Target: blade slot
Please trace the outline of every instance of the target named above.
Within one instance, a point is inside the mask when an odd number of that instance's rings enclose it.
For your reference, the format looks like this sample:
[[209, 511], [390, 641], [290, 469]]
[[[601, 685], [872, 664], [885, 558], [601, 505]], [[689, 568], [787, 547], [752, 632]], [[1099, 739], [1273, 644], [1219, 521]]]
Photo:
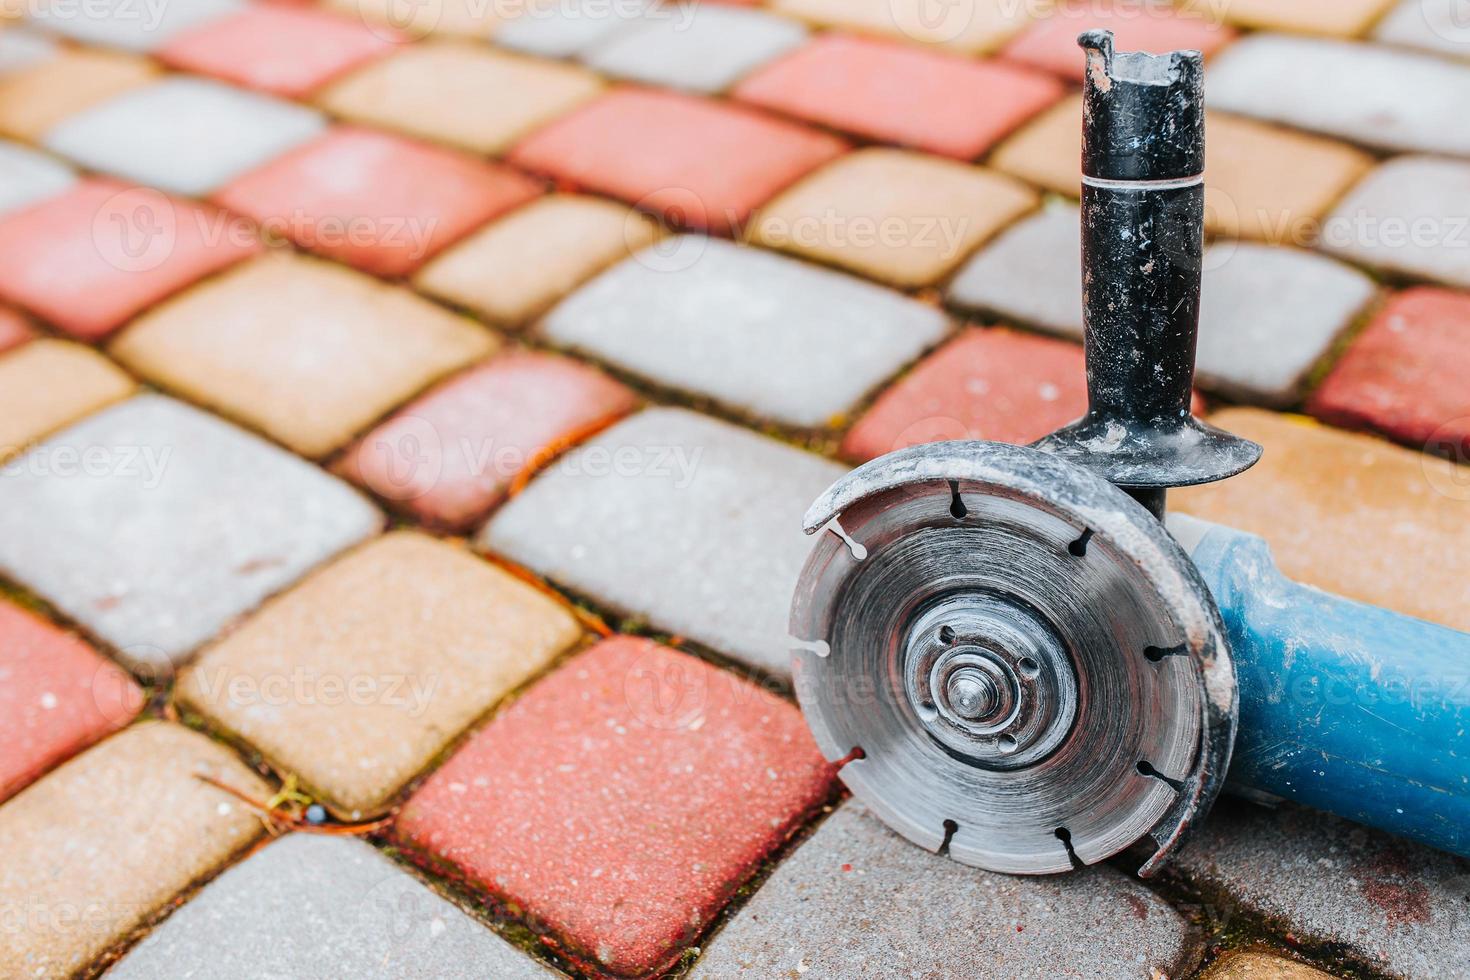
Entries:
[[1094, 533], [1093, 529], [1089, 528], [1084, 528], [1080, 536], [1067, 545], [1069, 553], [1076, 557], [1086, 557], [1089, 542]]
[[950, 513], [956, 520], [963, 520], [969, 513], [960, 493], [958, 482], [954, 480], [949, 480], [948, 484], [951, 492]]
[[858, 561], [866, 560], [868, 553], [866, 547], [848, 534], [846, 530], [842, 527], [838, 519], [835, 518], [826, 525], [826, 529], [840, 539], [847, 547], [852, 557]]
[[1084, 868], [1085, 864], [1076, 853], [1072, 843], [1071, 833], [1067, 827], [1063, 826], [1055, 829], [1054, 834], [1064, 847], [1067, 853], [1070, 862], [1074, 870], [1080, 870]]
[[1159, 771], [1148, 760], [1140, 760], [1136, 767], [1138, 772], [1145, 777], [1156, 779], [1168, 785], [1177, 792], [1183, 792], [1184, 785], [1182, 781], [1165, 775]]
[[951, 843], [959, 828], [958, 823], [952, 819], [947, 819], [942, 822], [945, 832], [943, 841], [936, 853], [940, 856], [948, 856]]
[[1177, 656], [1188, 656], [1189, 648], [1187, 644], [1181, 643], [1170, 647], [1147, 646], [1144, 651], [1144, 656], [1151, 662], [1158, 663], [1168, 657]]

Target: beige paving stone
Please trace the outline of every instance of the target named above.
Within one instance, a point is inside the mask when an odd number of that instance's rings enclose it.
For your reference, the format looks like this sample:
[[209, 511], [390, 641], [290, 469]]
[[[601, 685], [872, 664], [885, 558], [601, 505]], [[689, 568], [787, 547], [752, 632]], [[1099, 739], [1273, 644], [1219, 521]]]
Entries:
[[1238, 952], [1228, 954], [1215, 962], [1203, 974], [1201, 980], [1330, 980], [1331, 975], [1306, 965], [1267, 953], [1255, 952]]
[[444, 374], [492, 352], [498, 343], [492, 334], [402, 288], [325, 261], [287, 253], [266, 255], [193, 289], [140, 318], [112, 344], [112, 353], [141, 376], [255, 427], [305, 456], [319, 457], [344, 444], [379, 417]]
[[17, 71], [0, 76], [0, 134], [36, 142], [51, 127], [65, 118], [121, 93], [153, 81], [160, 73], [159, 67], [148, 59], [127, 53], [77, 48], [61, 48], [48, 58]]
[[[1223, 113], [1207, 113], [1206, 230], [1212, 234], [1301, 246], [1314, 244], [1323, 214], [1373, 165], [1373, 157], [1346, 144]], [[997, 169], [1074, 198], [1080, 193], [1081, 96], [1068, 99], [1048, 110], [1001, 146], [988, 162]]]
[[131, 394], [136, 387], [132, 379], [110, 361], [87, 346], [42, 337], [0, 357], [0, 463], [35, 441], [86, 415]]
[[[1247, 28], [1347, 37], [1357, 36], [1365, 32], [1396, 0], [1225, 0], [1222, 10], [1227, 21]], [[1218, 0], [1185, 0], [1184, 7], [1192, 2], [1218, 9]]]
[[501, 569], [467, 551], [416, 532], [402, 531], [384, 536], [324, 568], [272, 602], [212, 647], [180, 679], [176, 690], [183, 703], [250, 743], [282, 770], [295, 772], [339, 812], [355, 817], [381, 811], [393, 795], [474, 720], [581, 636], [577, 621], [564, 606]]
[[812, 175], [767, 205], [757, 216], [753, 237], [763, 245], [840, 266], [903, 288], [932, 285], [959, 265], [979, 244], [1037, 203], [1037, 195], [1019, 182], [993, 171], [907, 151], [875, 148], [851, 153]]
[[1367, 436], [1330, 429], [1302, 418], [1236, 407], [1213, 414], [1213, 423], [1265, 446], [1264, 459], [1245, 474], [1220, 483], [1175, 491], [1170, 502], [1183, 512], [1261, 535], [1270, 543], [1277, 563], [1288, 576], [1317, 588], [1462, 630], [1470, 628], [1470, 468]]
[[982, 53], [994, 50], [1022, 28], [1043, 5], [1035, 3], [1016, 3], [1005, 0], [968, 0], [936, 4], [929, 0], [773, 0], [771, 6], [775, 11], [806, 20], [814, 25], [888, 36], [916, 42], [939, 44], [970, 53]]
[[478, 42], [448, 40], [408, 46], [329, 85], [315, 100], [325, 109], [343, 118], [449, 144], [483, 154], [500, 154], [527, 133], [596, 95], [604, 87], [599, 77], [585, 69], [566, 64], [500, 52]]
[[205, 773], [257, 798], [270, 794], [265, 784], [227, 749], [204, 735], [171, 723], [146, 722], [122, 731], [58, 768], [0, 807], [0, 909], [4, 910], [5, 936], [0, 945], [0, 976], [61, 979], [74, 974], [161, 910], [194, 881], [212, 873], [264, 832], [259, 819], [227, 793], [195, 777]]
[[598, 272], [651, 244], [659, 234], [656, 220], [625, 206], [598, 198], [569, 194], [552, 194], [539, 199], [490, 224], [429, 263], [414, 277], [415, 286], [431, 295], [468, 308], [506, 326], [518, 326], [538, 314]]

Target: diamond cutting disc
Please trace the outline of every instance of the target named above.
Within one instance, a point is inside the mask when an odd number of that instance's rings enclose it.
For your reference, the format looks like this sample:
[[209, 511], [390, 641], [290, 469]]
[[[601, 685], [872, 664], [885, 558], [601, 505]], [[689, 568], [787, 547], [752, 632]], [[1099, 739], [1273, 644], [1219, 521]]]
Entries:
[[824, 529], [802, 573], [792, 610], [796, 692], [819, 745], [857, 797], [908, 839], [969, 865], [1011, 873], [1049, 873], [1103, 860], [1150, 836], [1152, 854], [1139, 873], [1149, 874], [1180, 839], [1192, 816], [1210, 803], [1227, 766], [1235, 725], [1235, 680], [1218, 612], [1190, 560], [1150, 514], [1115, 487], [1081, 468], [1030, 449], [987, 443], [936, 443], [891, 454], [852, 472], [824, 495], [807, 515], [808, 532]]

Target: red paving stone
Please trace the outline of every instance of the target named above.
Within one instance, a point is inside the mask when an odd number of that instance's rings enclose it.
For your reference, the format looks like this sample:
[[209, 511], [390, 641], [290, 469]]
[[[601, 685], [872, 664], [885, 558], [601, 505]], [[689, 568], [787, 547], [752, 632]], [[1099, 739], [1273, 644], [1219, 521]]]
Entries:
[[1178, 49], [1198, 49], [1207, 57], [1237, 37], [1235, 30], [1213, 22], [1203, 7], [1196, 11], [1175, 9], [1166, 4], [1141, 3], [1137, 0], [1095, 0], [1089, 3], [1073, 3], [1060, 7], [1052, 16], [1034, 21], [1002, 50], [1001, 57], [1048, 71], [1080, 83], [1083, 79], [1084, 66], [1077, 40], [1079, 34], [1087, 29], [1100, 28], [1114, 31], [1116, 50], [1162, 52]]
[[0, 800], [6, 799], [58, 763], [128, 723], [144, 706], [143, 692], [123, 670], [101, 657], [88, 644], [4, 600], [0, 600], [0, 743], [6, 747], [0, 754]]
[[216, 77], [250, 88], [294, 98], [304, 96], [344, 72], [395, 49], [394, 30], [385, 26], [368, 27], [362, 21], [321, 11], [257, 3], [237, 13], [175, 36], [156, 56], [174, 68]]
[[0, 307], [0, 353], [12, 348], [34, 337], [34, 330], [22, 315], [14, 311]]
[[744, 224], [752, 211], [798, 178], [842, 153], [847, 145], [838, 138], [744, 108], [676, 93], [627, 88], [614, 91], [553, 123], [521, 142], [509, 156], [513, 163], [579, 187], [615, 196], [666, 217], [674, 225], [726, 233]]
[[1450, 456], [1464, 463], [1470, 456], [1470, 388], [1465, 381], [1465, 365], [1470, 362], [1470, 294], [1420, 286], [1398, 294], [1388, 301], [1354, 342], [1310, 400], [1309, 413], [1338, 426], [1376, 430], [1408, 444]]
[[220, 204], [261, 221], [269, 233], [284, 236], [300, 246], [382, 276], [403, 276], [413, 271], [439, 251], [497, 215], [538, 195], [541, 184], [515, 170], [461, 153], [370, 130], [340, 125], [317, 139], [232, 182], [215, 196]]
[[567, 357], [528, 352], [511, 352], [458, 375], [404, 408], [361, 440], [342, 460], [337, 468], [344, 475], [430, 524], [453, 530], [467, 530], [501, 500], [511, 482], [529, 463], [540, 462], [563, 443], [578, 441], [600, 423], [609, 422], [633, 409], [637, 398], [630, 389], [597, 370]]
[[62, 194], [0, 220], [0, 297], [22, 306], [76, 337], [93, 340], [108, 334], [138, 312], [203, 277], [260, 251], [253, 228], [212, 208], [110, 180], [86, 178]]
[[1065, 86], [1053, 77], [1022, 67], [975, 60], [906, 44], [852, 36], [827, 34], [748, 77], [733, 92], [738, 99], [863, 136], [971, 160], [1063, 94]]
[[664, 967], [706, 926], [732, 893], [830, 791], [834, 770], [823, 761], [796, 707], [696, 658], [643, 639], [617, 636], [588, 650], [535, 686], [464, 745], [403, 808], [395, 832], [404, 843], [452, 863], [475, 882], [561, 938], [572, 950], [615, 974], [643, 976]]

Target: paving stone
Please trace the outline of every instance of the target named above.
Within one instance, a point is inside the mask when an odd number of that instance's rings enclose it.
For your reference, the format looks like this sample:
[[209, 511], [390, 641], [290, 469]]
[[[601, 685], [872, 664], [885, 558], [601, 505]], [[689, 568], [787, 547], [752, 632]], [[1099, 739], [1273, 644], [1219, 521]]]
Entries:
[[405, 289], [320, 260], [287, 253], [266, 255], [199, 286], [138, 319], [111, 345], [112, 354], [144, 378], [255, 427], [305, 456], [320, 457], [345, 444], [386, 412], [442, 376], [494, 351], [498, 342], [492, 334], [467, 319], [453, 315]]
[[33, 339], [35, 332], [23, 316], [16, 312], [7, 308], [0, 307], [0, 353], [9, 350]]
[[338, 471], [429, 524], [457, 531], [469, 530], [500, 502], [517, 475], [556, 452], [562, 443], [632, 411], [637, 397], [625, 386], [589, 366], [565, 357], [529, 352], [511, 352], [462, 373], [402, 409], [367, 435], [338, 463]]
[[539, 323], [538, 335], [556, 345], [580, 351], [662, 386], [708, 397], [737, 411], [791, 425], [816, 428], [830, 425], [873, 389], [944, 336], [949, 324], [942, 312], [861, 280], [759, 250], [713, 239], [686, 238], [659, 245], [626, 260], [565, 300]]
[[1296, 33], [1348, 37], [1362, 35], [1396, 0], [1265, 0], [1228, 0], [1220, 9], [1227, 20], [1240, 26], [1261, 30], [1276, 30]]
[[[1221, 113], [1207, 113], [1206, 226], [1211, 234], [1306, 246], [1315, 244], [1322, 218], [1347, 189], [1374, 163], [1369, 155], [1344, 144]], [[1062, 101], [1001, 146], [988, 162], [993, 167], [1076, 199], [1080, 187], [1081, 99], [1076, 97]]]
[[949, 439], [980, 439], [1025, 445], [1082, 416], [1088, 407], [1082, 349], [1077, 344], [1003, 329], [971, 329], [933, 353], [886, 391], [849, 432], [842, 443], [842, 455], [859, 463], [909, 445]]
[[1106, 29], [1114, 32], [1116, 50], [1161, 52], [1182, 49], [1199, 50], [1207, 58], [1236, 38], [1236, 32], [1220, 23], [1205, 10], [1173, 5], [1165, 0], [1068, 0], [1047, 16], [1032, 22], [1001, 51], [1004, 59], [1034, 66], [1080, 83], [1084, 80], [1084, 58], [1077, 44], [1078, 35], [1088, 29]]
[[944, 45], [971, 54], [993, 51], [1023, 27], [1041, 7], [1035, 4], [1010, 3], [1005, 0], [978, 0], [935, 6], [923, 0], [773, 0], [771, 7], [782, 13], [807, 20], [819, 26], [894, 37], [905, 41]]
[[1306, 965], [1282, 958], [1272, 954], [1253, 952], [1233, 952], [1226, 955], [1211, 965], [1202, 976], [1202, 980], [1332, 980], [1330, 975]]
[[1376, 24], [1372, 37], [1378, 42], [1404, 46], [1463, 58], [1470, 57], [1470, 22], [1465, 19], [1458, 0], [1402, 0]]
[[521, 16], [501, 26], [495, 33], [494, 40], [497, 45], [548, 58], [568, 58], [581, 54], [598, 42], [643, 16], [651, 10], [653, 16], [676, 18], [683, 22], [688, 7], [662, 3], [655, 5], [653, 0], [622, 0], [614, 4], [601, 0], [561, 0], [544, 8], [534, 7]]
[[1470, 498], [1470, 471], [1453, 463], [1366, 436], [1329, 429], [1299, 418], [1250, 409], [1230, 409], [1213, 414], [1213, 423], [1265, 446], [1264, 460], [1242, 476], [1206, 487], [1186, 488], [1170, 494], [1178, 510], [1265, 537], [1278, 564], [1286, 576], [1333, 593], [1462, 630], [1470, 629], [1470, 531], [1464, 519], [1465, 501]]
[[266, 786], [228, 750], [205, 736], [171, 723], [151, 722], [130, 727], [61, 766], [0, 807], [0, 899], [6, 910], [7, 938], [0, 946], [0, 974], [10, 977], [70, 978], [161, 910], [195, 880], [209, 875], [264, 833], [261, 822], [229, 794], [195, 777], [205, 773], [259, 799], [270, 793]]
[[498, 31], [506, 23], [534, 8], [534, 3], [487, 2], [483, 0], [324, 0], [324, 6], [354, 19], [359, 19], [375, 31], [386, 30], [392, 35], [406, 35], [415, 41], [431, 35], [444, 35], [483, 38]]
[[551, 194], [536, 200], [481, 229], [430, 262], [413, 278], [416, 288], [444, 300], [470, 308], [482, 316], [509, 327], [519, 326], [542, 312], [594, 274], [654, 242], [660, 229], [652, 217], [603, 199], [573, 194]]
[[137, 312], [205, 276], [259, 251], [260, 245], [249, 229], [235, 229], [216, 209], [107, 180], [89, 178], [79, 181], [68, 191], [21, 212], [0, 217], [0, 296], [41, 316], [61, 330], [84, 339], [97, 339], [112, 331]]
[[791, 590], [812, 543], [800, 530], [801, 517], [813, 499], [845, 471], [843, 467], [740, 428], [681, 409], [650, 409], [630, 418], [572, 451], [497, 512], [480, 534], [478, 543], [618, 612], [636, 617], [780, 676], [788, 674], [790, 652], [786, 624]]
[[334, 553], [377, 532], [382, 516], [352, 489], [293, 456], [214, 417], [162, 396], [140, 395], [71, 426], [6, 465], [6, 479], [0, 481], [0, 572], [31, 590], [118, 651], [121, 660], [141, 671], [157, 671], [179, 662], [228, 622]]
[[176, 76], [137, 88], [72, 116], [53, 127], [43, 138], [44, 147], [85, 167], [181, 195], [204, 196], [235, 177], [316, 136], [324, 124], [321, 115], [309, 109], [204, 79]]
[[1470, 458], [1470, 389], [1463, 384], [1462, 366], [1470, 355], [1470, 295], [1422, 286], [1393, 296], [1354, 341], [1310, 400], [1311, 414], [1341, 427], [1374, 429], [1412, 446], [1437, 451], [1459, 460]]
[[250, 216], [299, 245], [379, 276], [406, 276], [444, 248], [492, 218], [538, 195], [538, 183], [511, 169], [456, 152], [365, 129], [338, 125], [316, 140], [236, 180], [215, 196], [223, 206]]
[[404, 807], [395, 832], [406, 844], [452, 864], [472, 881], [562, 938], [574, 956], [612, 974], [646, 976], [668, 965], [693, 941], [740, 885], [829, 793], [833, 778], [794, 704], [691, 656], [643, 639], [615, 636], [581, 655], [535, 686], [468, 741]]
[[1216, 808], [1188, 847], [1176, 858], [1178, 868], [1198, 884], [1227, 890], [1240, 903], [1260, 915], [1282, 923], [1298, 938], [1330, 942], [1388, 974], [1411, 977], [1459, 976], [1464, 974], [1466, 950], [1470, 937], [1470, 862], [1371, 830], [1330, 815], [1285, 804], [1273, 811], [1232, 800]]
[[739, 107], [670, 92], [625, 89], [612, 92], [540, 130], [515, 148], [510, 158], [515, 164], [560, 180], [628, 201], [686, 227], [723, 233], [740, 228], [754, 209], [807, 172], [840, 154], [847, 147], [840, 139]]
[[464, 550], [416, 532], [399, 531], [373, 541], [320, 570], [252, 616], [203, 653], [181, 676], [175, 692], [185, 705], [254, 746], [279, 769], [296, 773], [327, 805], [354, 819], [383, 811], [393, 796], [473, 721], [580, 637], [578, 622], [564, 606], [505, 571]]
[[1014, 877], [975, 870], [912, 845], [887, 830], [860, 804], [849, 800], [768, 877], [740, 912], [708, 943], [690, 975], [695, 980], [799, 976], [821, 980], [860, 976], [948, 977], [957, 976], [1055, 977], [1059, 975], [1151, 978], [1188, 975], [1198, 956], [1198, 945], [1183, 918], [1141, 884], [1104, 865], [1061, 877]]
[[[347, 119], [453, 145], [482, 154], [500, 154], [532, 130], [599, 94], [603, 83], [592, 73], [574, 66], [498, 52], [481, 43], [467, 40], [447, 40], [407, 46], [388, 58], [373, 63], [332, 84], [316, 99], [327, 111]], [[486, 93], [508, 93], [502, 97], [486, 97]]]
[[13, 604], [0, 599], [0, 739], [7, 748], [0, 760], [0, 801], [5, 800], [58, 763], [130, 722], [144, 706], [143, 692], [124, 671], [105, 660], [82, 641]]
[[77, 181], [74, 171], [61, 161], [18, 144], [0, 140], [0, 215], [36, 204], [65, 191]]
[[[1238, 41], [1212, 61], [1210, 68], [1210, 101], [1214, 107], [1331, 135], [1382, 149], [1470, 155], [1470, 129], [1462, 125], [1464, 105], [1470, 101], [1470, 66], [1381, 46], [1258, 33]], [[1334, 80], [1330, 85], [1321, 84], [1324, 77]]]
[[343, 73], [394, 51], [400, 41], [388, 27], [372, 29], [358, 20], [315, 9], [255, 3], [239, 12], [178, 34], [156, 54], [159, 59], [179, 69], [216, 77], [242, 86], [290, 98], [303, 97]]
[[130, 395], [136, 386], [129, 376], [100, 354], [87, 347], [61, 340], [39, 339], [0, 357], [0, 463], [6, 460], [44, 436], [96, 410]]
[[800, 22], [760, 11], [700, 4], [688, 9], [687, 17], [674, 8], [657, 7], [655, 14], [634, 22], [594, 44], [582, 57], [591, 67], [608, 75], [639, 82], [697, 92], [714, 93], [723, 91], [753, 70], [803, 43], [808, 32]]
[[1063, 94], [1063, 84], [1043, 74], [995, 61], [984, 62], [900, 43], [845, 35], [825, 35], [753, 75], [738, 86], [734, 94], [738, 99], [881, 141], [896, 143], [962, 159], [971, 159]]
[[[119, 52], [62, 47], [42, 60], [0, 73], [0, 133], [33, 142], [67, 117], [153, 81], [159, 75], [159, 67], [147, 59]], [[0, 37], [0, 44], [14, 32], [8, 31]]]
[[986, 238], [1036, 205], [1037, 196], [1017, 181], [996, 172], [906, 151], [875, 148], [856, 152], [814, 174], [761, 210], [754, 231], [759, 243], [809, 258], [828, 262], [900, 287], [930, 286], [953, 270]]
[[72, 3], [65, 0], [40, 0], [26, 7], [34, 22], [44, 29], [88, 45], [117, 48], [146, 54], [156, 50], [182, 31], [232, 14], [242, 8], [241, 0], [194, 0], [146, 4], [125, 0], [92, 0], [86, 3]]
[[[1225, 241], [1206, 248], [1196, 372], [1200, 387], [1266, 404], [1283, 405], [1297, 401], [1311, 369], [1375, 294], [1374, 283], [1362, 273], [1322, 256], [1294, 249]], [[1004, 232], [965, 266], [952, 283], [947, 298], [956, 305], [987, 311], [1075, 339], [1082, 339], [1080, 236], [1078, 210], [1070, 204], [1054, 204]]]
[[1461, 287], [1470, 287], [1470, 163], [1423, 156], [1404, 156], [1388, 160], [1375, 169], [1342, 200], [1327, 220], [1322, 235], [1323, 247], [1345, 258], [1405, 275], [1426, 278]]
[[556, 975], [454, 906], [361, 840], [294, 833], [278, 840], [223, 873], [143, 940], [107, 974], [111, 980], [150, 980], [160, 976], [190, 977], [199, 980], [251, 980], [265, 976], [349, 976], [363, 980], [395, 980], [412, 977], [464, 980], [493, 977], [497, 980], [548, 980]]
[[[57, 41], [49, 36], [29, 29], [6, 26], [0, 33], [0, 76], [8, 75], [36, 66], [56, 57], [58, 49]], [[5, 8], [0, 8], [0, 21], [6, 17]]]

